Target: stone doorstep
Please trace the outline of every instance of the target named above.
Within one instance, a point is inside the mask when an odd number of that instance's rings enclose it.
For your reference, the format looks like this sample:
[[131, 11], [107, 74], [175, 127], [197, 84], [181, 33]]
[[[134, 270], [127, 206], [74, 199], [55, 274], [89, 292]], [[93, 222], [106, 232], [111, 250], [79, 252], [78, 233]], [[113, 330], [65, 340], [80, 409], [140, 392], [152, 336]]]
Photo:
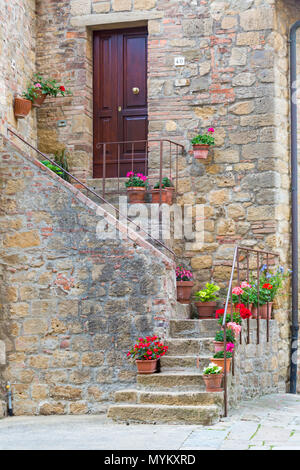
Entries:
[[204, 338], [182, 338], [172, 338], [167, 339], [165, 343], [169, 347], [168, 351], [168, 355], [175, 356], [189, 356], [194, 355], [198, 357], [200, 355], [208, 355], [213, 354], [214, 350], [213, 339], [214, 341], [214, 336]]
[[206, 392], [175, 392], [167, 391], [165, 392], [133, 390], [123, 390], [115, 392], [115, 402], [118, 403], [123, 402], [139, 404], [147, 404], [174, 405], [190, 406], [191, 405], [217, 405], [221, 407], [223, 406], [223, 400], [224, 396], [223, 392], [210, 393]]
[[179, 338], [186, 337], [190, 338], [203, 337], [210, 337], [215, 334], [218, 329], [218, 325], [216, 319], [199, 320], [195, 319], [185, 319], [175, 320], [171, 319], [170, 322], [170, 326], [169, 333], [171, 338]]
[[157, 405], [124, 404], [120, 405], [110, 405], [107, 416], [115, 421], [125, 422], [137, 422], [151, 424], [159, 423], [180, 424], [194, 424], [211, 425], [217, 423], [220, 418], [220, 407], [216, 405], [198, 406], [185, 406]]
[[[201, 357], [193, 355], [191, 356], [172, 356], [166, 355], [160, 359], [161, 361], [161, 367], [165, 369], [173, 369], [180, 370], [184, 369], [184, 370], [188, 369], [196, 372], [202, 371], [204, 367], [210, 363], [211, 356], [205, 356]], [[199, 359], [199, 368], [197, 368], [197, 362]]]
[[198, 372], [192, 372], [184, 370], [178, 371], [174, 371], [170, 370], [156, 374], [151, 374], [147, 375], [137, 374], [137, 389], [161, 390], [170, 389], [181, 391], [188, 390], [200, 391], [198, 390], [205, 390], [205, 385], [202, 374]]

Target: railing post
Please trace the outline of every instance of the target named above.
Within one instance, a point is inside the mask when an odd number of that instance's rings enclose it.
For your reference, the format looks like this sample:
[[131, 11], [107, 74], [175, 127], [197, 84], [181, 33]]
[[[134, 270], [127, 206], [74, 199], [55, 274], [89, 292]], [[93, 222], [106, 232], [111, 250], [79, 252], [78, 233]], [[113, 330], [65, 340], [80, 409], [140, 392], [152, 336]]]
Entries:
[[260, 280], [259, 261], [259, 252], [257, 252], [257, 305], [257, 344], [261, 343], [260, 342], [260, 309], [259, 300], [260, 284]]
[[105, 188], [106, 170], [106, 143], [104, 143], [103, 146], [103, 168], [102, 189], [103, 197], [105, 200]]
[[[267, 342], [269, 342], [269, 301], [267, 301]], [[269, 269], [269, 258], [267, 253], [266, 257], [267, 273]]]
[[[250, 344], [250, 320], [251, 319], [247, 318], [247, 344]], [[247, 281], [249, 285], [249, 251], [247, 251]], [[247, 307], [249, 310], [249, 300], [248, 298]]]

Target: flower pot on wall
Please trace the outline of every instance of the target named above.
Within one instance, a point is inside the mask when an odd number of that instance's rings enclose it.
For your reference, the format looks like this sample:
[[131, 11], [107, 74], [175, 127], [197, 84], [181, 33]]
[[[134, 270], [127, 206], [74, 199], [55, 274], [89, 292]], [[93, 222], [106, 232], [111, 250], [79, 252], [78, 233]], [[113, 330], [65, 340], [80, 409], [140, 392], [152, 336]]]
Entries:
[[[218, 366], [222, 368], [222, 374], [224, 371], [224, 358], [211, 358], [210, 361], [214, 363]], [[232, 358], [227, 358], [226, 361], [226, 370], [228, 374], [230, 371], [231, 364], [232, 360]]]
[[[273, 302], [269, 302], [268, 304], [260, 305], [259, 308], [259, 315], [261, 319], [267, 319], [267, 316], [270, 320], [271, 318], [272, 310], [273, 306]], [[252, 313], [252, 318], [257, 319], [257, 307], [252, 307], [251, 311]]]
[[210, 145], [198, 144], [194, 144], [193, 147], [194, 158], [197, 159], [207, 159], [208, 154]]
[[[159, 204], [160, 202], [160, 189], [153, 189], [151, 190], [152, 198], [152, 203]], [[161, 203], [168, 203], [168, 193], [166, 189], [161, 189]]]
[[156, 371], [157, 363], [157, 359], [153, 359], [155, 360], [136, 360], [137, 370], [138, 370], [138, 374], [152, 374]]
[[206, 319], [215, 318], [215, 312], [217, 303], [213, 301], [214, 302], [195, 302], [196, 307], [198, 312], [198, 315], [200, 319]]
[[218, 392], [223, 390], [221, 387], [222, 380], [223, 378], [223, 374], [221, 373], [219, 374], [215, 374], [203, 375], [203, 377], [206, 387], [206, 392]]
[[127, 201], [131, 204], [138, 203], [143, 203], [145, 198], [146, 188], [144, 187], [128, 187], [127, 190], [128, 197], [129, 201]]
[[16, 118], [24, 118], [28, 115], [30, 111], [32, 106], [32, 102], [31, 101], [24, 98], [20, 98], [16, 97], [14, 100], [14, 114]]
[[193, 286], [194, 286], [194, 282], [192, 281], [178, 281], [176, 282], [177, 288], [177, 301], [183, 304], [189, 304]]
[[35, 90], [35, 92], [38, 96], [35, 98], [33, 98], [32, 106], [35, 107], [40, 107], [43, 103], [45, 100], [47, 95], [42, 93], [42, 91], [40, 90]]
[[215, 348], [215, 352], [223, 351], [224, 349], [224, 343], [223, 341], [219, 342], [221, 341], [213, 341], [214, 346]]
[[165, 188], [167, 192], [167, 204], [172, 205], [173, 201], [173, 197], [175, 189], [174, 187], [168, 187], [166, 188]]

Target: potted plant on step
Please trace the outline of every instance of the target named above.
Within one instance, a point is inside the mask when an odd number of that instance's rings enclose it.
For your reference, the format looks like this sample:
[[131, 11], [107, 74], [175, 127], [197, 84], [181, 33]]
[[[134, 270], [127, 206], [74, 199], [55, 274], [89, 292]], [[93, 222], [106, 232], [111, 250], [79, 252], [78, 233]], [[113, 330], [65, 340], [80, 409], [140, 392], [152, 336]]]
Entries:
[[39, 74], [34, 74], [33, 82], [28, 86], [27, 91], [22, 94], [27, 99], [32, 101], [32, 107], [40, 107], [48, 95], [51, 96], [56, 97], [59, 95], [63, 96], [71, 94], [71, 91], [66, 89], [64, 85], [59, 84], [55, 79], [45, 79]]
[[[234, 348], [234, 343], [228, 343], [226, 347], [227, 347], [226, 356], [226, 372], [229, 373], [231, 365], [233, 352]], [[224, 370], [224, 350], [221, 351], [217, 352], [216, 352], [211, 360], [213, 362], [217, 365], [222, 368], [222, 373]]]
[[196, 300], [195, 304], [197, 308], [199, 317], [201, 319], [209, 319], [214, 317], [216, 306], [217, 293], [220, 289], [220, 287], [212, 283], [206, 283], [205, 288], [195, 293], [195, 298]]
[[168, 351], [168, 346], [164, 346], [163, 344], [157, 336], [147, 336], [144, 338], [139, 338], [137, 343], [127, 353], [127, 358], [135, 361], [137, 366], [138, 374], [151, 374], [156, 371], [157, 363], [158, 359], [164, 355]]
[[223, 376], [222, 371], [222, 367], [218, 366], [215, 362], [211, 362], [208, 367], [204, 368], [203, 371], [203, 377], [206, 387], [206, 392], [218, 392], [223, 390], [221, 387], [222, 380]]
[[206, 159], [208, 155], [209, 148], [215, 144], [215, 140], [212, 134], [216, 131], [212, 127], [208, 129], [207, 133], [203, 134], [199, 134], [192, 139], [191, 142], [193, 146], [193, 151], [195, 160], [196, 159]]
[[[224, 347], [224, 332], [225, 331], [221, 330], [216, 333], [214, 341], [213, 341], [215, 349], [215, 352], [223, 351]], [[227, 329], [226, 330], [226, 341], [229, 345], [229, 343], [233, 343], [234, 344], [236, 338], [235, 337], [234, 331], [230, 328], [229, 328]]]
[[141, 173], [135, 174], [132, 170], [126, 174], [128, 179], [125, 183], [127, 190], [128, 198], [130, 204], [139, 203], [143, 203], [144, 201], [146, 190], [148, 186], [148, 178]]
[[194, 286], [194, 282], [192, 280], [193, 277], [192, 272], [186, 269], [181, 265], [180, 265], [176, 267], [176, 273], [177, 295], [177, 301], [183, 304], [189, 304], [193, 286]]
[[[161, 187], [161, 202], [168, 204], [172, 206], [174, 189], [172, 181], [167, 177], [163, 177], [165, 178], [162, 178]], [[155, 203], [159, 203], [160, 201], [160, 182], [158, 181], [154, 186], [153, 190], [151, 191], [152, 195], [152, 202]]]
[[22, 119], [26, 117], [29, 113], [32, 107], [32, 101], [23, 97], [15, 97], [14, 100], [14, 114], [16, 118]]

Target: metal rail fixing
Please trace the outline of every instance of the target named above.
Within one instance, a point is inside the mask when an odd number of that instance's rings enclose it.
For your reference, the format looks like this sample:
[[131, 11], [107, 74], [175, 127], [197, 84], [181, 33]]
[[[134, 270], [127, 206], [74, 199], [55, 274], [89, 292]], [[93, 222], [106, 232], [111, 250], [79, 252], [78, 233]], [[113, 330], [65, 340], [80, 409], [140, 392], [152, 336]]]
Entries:
[[[227, 362], [226, 352], [227, 344], [227, 313], [229, 304], [230, 302], [230, 321], [233, 322], [233, 311], [232, 292], [235, 269], [237, 273], [237, 283], [240, 284], [241, 280], [241, 272], [246, 273], [244, 280], [249, 283], [250, 279], [250, 266], [249, 262], [251, 253], [255, 256], [256, 270], [257, 294], [257, 312], [256, 325], [257, 329], [256, 342], [258, 345], [260, 342], [260, 309], [259, 302], [260, 280], [260, 271], [261, 261], [263, 260], [268, 271], [270, 265], [275, 263], [275, 259], [279, 257], [279, 255], [275, 253], [261, 250], [256, 250], [240, 246], [236, 246], [234, 252], [232, 267], [231, 272], [226, 299], [222, 324], [224, 335], [224, 343], [223, 347], [224, 355], [224, 416], [227, 416], [228, 410], [228, 391], [227, 368], [226, 370]], [[267, 341], [268, 343], [270, 338], [269, 319], [269, 302], [267, 302], [266, 331]], [[247, 344], [250, 344], [250, 321], [247, 317]], [[234, 353], [233, 351], [232, 360], [232, 374], [234, 377]], [[240, 343], [242, 343], [242, 333], [240, 333]], [[247, 308], [249, 308], [249, 304], [247, 304]]]
[[84, 183], [79, 180], [79, 179], [63, 168], [57, 163], [51, 159], [45, 154], [39, 150], [20, 136], [15, 132], [9, 128], [7, 130], [25, 144], [51, 163], [59, 168], [72, 179], [88, 192], [92, 194], [100, 200], [104, 204], [106, 204], [113, 208], [119, 215], [119, 219], [121, 218], [125, 219], [131, 223], [137, 228], [139, 229], [139, 233], [143, 236], [148, 236], [153, 242], [157, 244], [171, 253], [174, 258], [175, 256], [175, 252], [159, 240], [153, 237], [136, 223], [126, 215], [123, 215], [114, 205], [109, 202], [103, 197], [98, 194]]

